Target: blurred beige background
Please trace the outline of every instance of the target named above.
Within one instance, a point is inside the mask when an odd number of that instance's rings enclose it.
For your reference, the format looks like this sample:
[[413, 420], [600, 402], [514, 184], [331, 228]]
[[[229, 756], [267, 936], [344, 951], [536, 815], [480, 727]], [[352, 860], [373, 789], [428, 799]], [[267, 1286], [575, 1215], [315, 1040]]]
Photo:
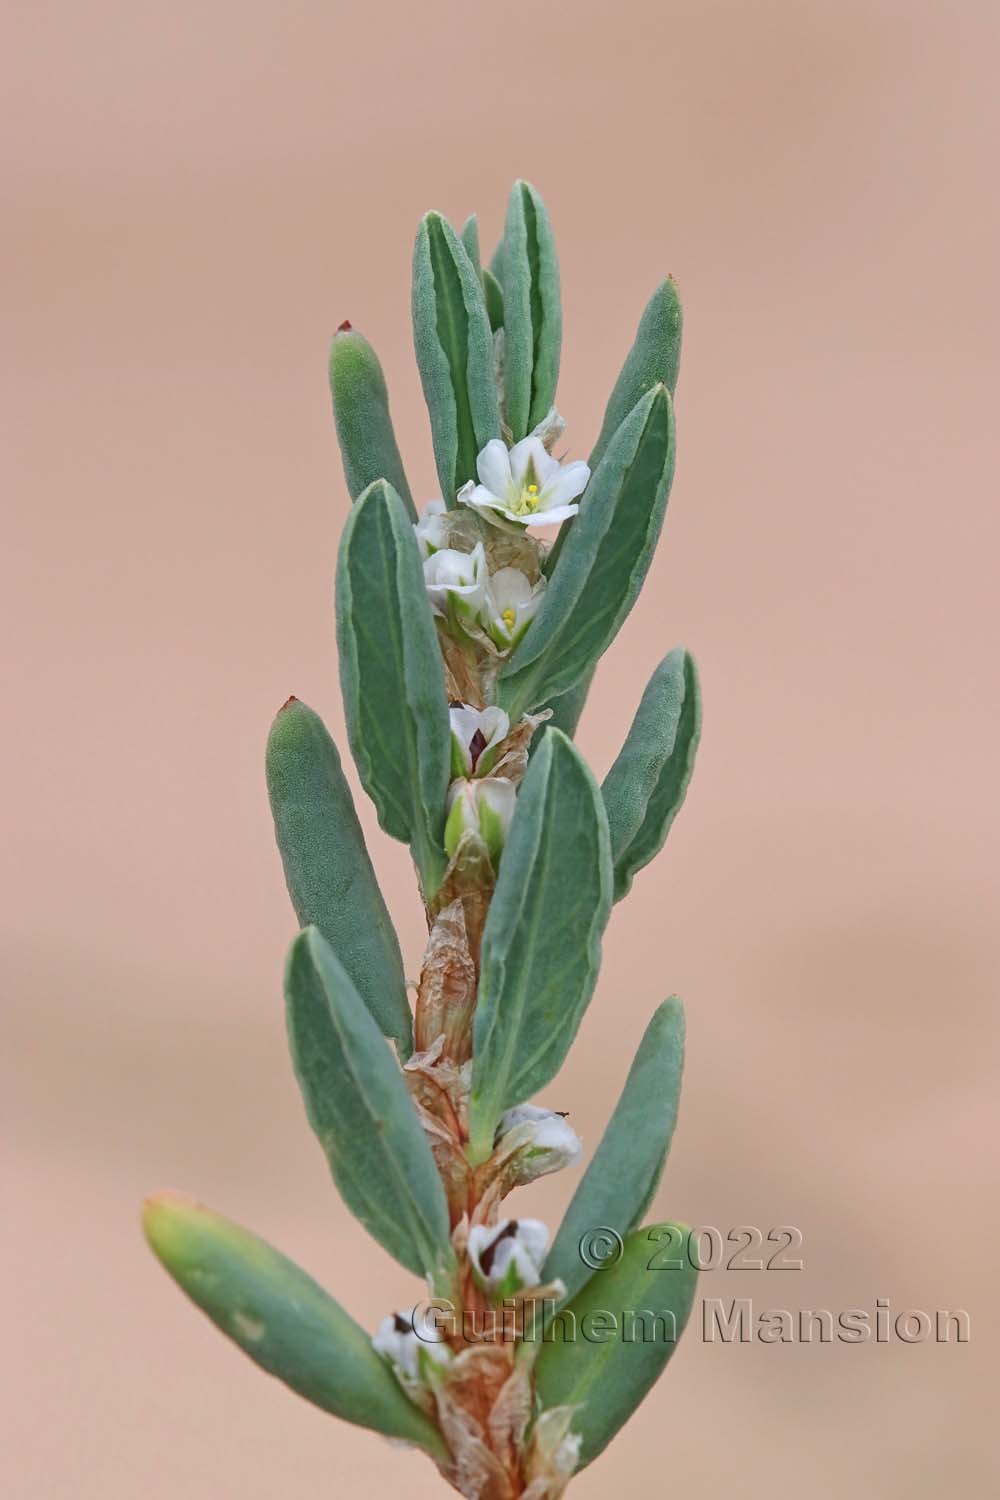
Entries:
[[[705, 1275], [706, 1296], [752, 1296], [756, 1307], [969, 1309], [968, 1345], [711, 1346], [694, 1326], [663, 1384], [572, 1494], [835, 1497], [995, 1494], [996, 1007], [995, 1003], [997, 414], [997, 8], [983, 3], [674, 3], [371, 6], [214, 0], [198, 8], [96, 0], [6, 8], [4, 419], [16, 506], [6, 533], [5, 1043], [5, 1493], [27, 1500], [203, 1499], [445, 1493], [429, 1465], [315, 1412], [260, 1375], [185, 1304], [141, 1244], [136, 1211], [146, 1190], [188, 1189], [296, 1256], [370, 1326], [415, 1288], [343, 1211], [305, 1122], [285, 1053], [279, 986], [290, 917], [269, 826], [260, 761], [270, 715], [291, 691], [318, 708], [344, 743], [331, 628], [331, 570], [346, 505], [324, 383], [328, 336], [348, 316], [381, 351], [414, 489], [433, 494], [433, 468], [408, 328], [410, 238], [424, 209], [479, 213], [492, 245], [511, 178], [529, 175], [548, 198], [562, 249], [566, 323], [561, 406], [574, 454], [585, 454], [649, 289], [670, 270], [686, 297], [679, 467], [663, 542], [645, 594], [604, 665], [579, 738], [603, 775], [654, 663], [680, 641], [699, 655], [707, 720], [697, 776], [667, 850], [612, 918], [600, 990], [564, 1074], [548, 1094], [594, 1146], [653, 1004], [676, 989], [688, 1003], [689, 1056], [682, 1124], [656, 1208], [700, 1225], [800, 1226], [804, 1271]], [[414, 969], [421, 935], [405, 850], [381, 837], [366, 803], [361, 813]], [[573, 1185], [540, 1184], [525, 1203], [554, 1222]]]

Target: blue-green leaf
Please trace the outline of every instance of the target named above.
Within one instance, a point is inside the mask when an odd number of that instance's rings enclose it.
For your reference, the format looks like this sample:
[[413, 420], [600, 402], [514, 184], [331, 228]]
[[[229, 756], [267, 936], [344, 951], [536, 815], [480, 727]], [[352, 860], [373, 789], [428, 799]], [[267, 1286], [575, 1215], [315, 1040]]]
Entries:
[[147, 1201], [142, 1224], [151, 1248], [171, 1276], [198, 1307], [260, 1367], [318, 1407], [348, 1421], [420, 1447], [440, 1461], [448, 1458], [445, 1442], [428, 1417], [406, 1397], [387, 1364], [374, 1351], [369, 1335], [304, 1271], [258, 1237], [192, 1201], [165, 1193]]
[[587, 487], [580, 510], [546, 590], [538, 613], [502, 670], [498, 684], [498, 699], [513, 719], [570, 690], [589, 671], [610, 644], [633, 605], [644, 581], [660, 531], [674, 469], [675, 437], [672, 405], [665, 387], [657, 386], [642, 399], [622, 424]]
[[447, 1290], [453, 1263], [447, 1202], [431, 1150], [396, 1060], [341, 964], [316, 928], [307, 928], [294, 941], [288, 959], [285, 984], [289, 1044], [308, 1117], [324, 1151], [335, 1181], [348, 1207], [385, 1249], [412, 1272], [429, 1275], [439, 1290]]
[[521, 787], [483, 935], [481, 972], [473, 1038], [473, 1066], [470, 1111], [471, 1155], [481, 1161], [490, 1153], [498, 1118], [505, 1108], [525, 1101], [555, 1075], [565, 1058], [594, 989], [600, 960], [600, 939], [610, 911], [610, 858], [605, 813], [590, 771], [570, 741], [559, 730], [546, 729]]
[[410, 844], [427, 901], [435, 892], [445, 869], [443, 837], [450, 759], [450, 729], [443, 665], [413, 529], [397, 495], [384, 481], [377, 481], [360, 497], [351, 512], [342, 536], [337, 569], [337, 628], [341, 682], [349, 739], [361, 781], [376, 807], [382, 828], [390, 835]]
[[608, 816], [614, 868], [614, 898], [619, 901], [630, 889], [634, 875], [658, 853], [683, 802], [693, 769], [701, 728], [701, 698], [696, 665], [689, 653], [678, 647], [663, 660], [648, 683], [625, 742], [601, 787]]
[[672, 278], [668, 278], [654, 292], [643, 313], [633, 343], [608, 402], [599, 436], [589, 460], [592, 469], [596, 467], [617, 430], [638, 401], [657, 384], [664, 384], [672, 396], [675, 390], [679, 366], [682, 326], [682, 311], [676, 285]]
[[329, 374], [336, 428], [349, 493], [354, 500], [375, 480], [383, 478], [397, 491], [413, 521], [416, 514], [392, 425], [385, 379], [375, 352], [365, 338], [345, 323], [335, 334], [330, 353]]
[[535, 1367], [536, 1390], [544, 1409], [574, 1407], [570, 1429], [581, 1437], [580, 1469], [597, 1457], [641, 1403], [672, 1355], [690, 1314], [697, 1281], [689, 1245], [690, 1231], [681, 1225], [650, 1225], [629, 1235], [619, 1261], [591, 1277], [580, 1293], [548, 1324]]
[[473, 213], [466, 220], [462, 227], [460, 234], [460, 240], [476, 272], [480, 272], [480, 245], [477, 215]]
[[269, 735], [266, 756], [266, 775], [277, 840], [291, 900], [300, 926], [315, 925], [328, 941], [383, 1033], [395, 1040], [404, 1059], [412, 1049], [412, 1023], [398, 941], [377, 882], [337, 749], [317, 713], [293, 696], [278, 713]]
[[451, 226], [440, 214], [431, 213], [422, 222], [417, 236], [413, 266], [413, 321], [415, 350], [431, 424], [435, 460], [443, 497], [448, 507], [454, 507], [457, 490], [476, 475], [476, 457], [490, 440], [500, 436], [500, 416], [494, 364], [494, 345], [482, 285], [470, 258]]
[[504, 239], [502, 235], [500, 240], [497, 244], [492, 255], [487, 268], [502, 289], [504, 277]]
[[482, 280], [490, 325], [494, 333], [503, 327], [504, 317], [504, 301], [502, 287], [489, 269], [484, 268], [482, 272]]
[[543, 1282], [563, 1281], [567, 1298], [573, 1298], [594, 1273], [585, 1256], [587, 1238], [596, 1231], [608, 1230], [623, 1238], [639, 1223], [655, 1195], [676, 1124], [684, 1055], [684, 1015], [680, 1001], [674, 996], [657, 1008], [645, 1031], [615, 1110], [593, 1157], [574, 1194], [551, 1247], [543, 1271]]
[[510, 193], [503, 244], [504, 356], [505, 417], [515, 442], [544, 420], [554, 401], [560, 363], [562, 328], [559, 271], [551, 225], [542, 198], [528, 182], [517, 181]]

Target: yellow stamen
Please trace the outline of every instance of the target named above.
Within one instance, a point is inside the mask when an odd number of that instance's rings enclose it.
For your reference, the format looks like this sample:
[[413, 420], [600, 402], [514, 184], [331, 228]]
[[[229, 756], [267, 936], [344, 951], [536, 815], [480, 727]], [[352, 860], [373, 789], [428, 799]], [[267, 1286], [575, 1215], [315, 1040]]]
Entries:
[[516, 619], [516, 611], [510, 607], [502, 611], [501, 618], [505, 627], [508, 632], [512, 631], [514, 627]]

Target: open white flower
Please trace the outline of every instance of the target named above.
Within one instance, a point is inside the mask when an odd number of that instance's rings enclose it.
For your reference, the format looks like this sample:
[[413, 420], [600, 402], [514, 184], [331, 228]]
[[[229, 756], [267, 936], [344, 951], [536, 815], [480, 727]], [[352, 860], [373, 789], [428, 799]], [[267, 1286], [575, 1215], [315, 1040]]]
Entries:
[[448, 531], [445, 519], [447, 513], [444, 501], [439, 498], [427, 502], [418, 521], [413, 525], [422, 559], [447, 546]]
[[486, 776], [495, 760], [497, 749], [510, 731], [509, 717], [503, 709], [493, 706], [478, 710], [465, 704], [455, 704], [449, 708], [452, 744], [452, 777]]
[[542, 1222], [532, 1219], [510, 1219], [493, 1226], [476, 1225], [469, 1229], [468, 1252], [474, 1275], [479, 1284], [498, 1300], [539, 1285], [549, 1238], [548, 1228]]
[[512, 649], [520, 639], [541, 604], [546, 585], [544, 575], [533, 586], [521, 570], [513, 567], [503, 567], [490, 576], [485, 609], [485, 627], [494, 644], [502, 650]]
[[452, 1353], [444, 1341], [444, 1333], [431, 1319], [424, 1317], [416, 1322], [422, 1308], [418, 1305], [405, 1314], [394, 1313], [383, 1319], [372, 1339], [373, 1347], [391, 1366], [399, 1382], [413, 1399], [420, 1400], [420, 1389], [425, 1383], [427, 1361], [439, 1364], [448, 1363]]
[[483, 545], [480, 541], [471, 552], [462, 552], [455, 549], [445, 548], [432, 552], [423, 563], [424, 581], [435, 613], [458, 623], [475, 624], [484, 608], [488, 583], [488, 569]]
[[533, 1105], [521, 1105], [507, 1111], [500, 1120], [496, 1140], [496, 1148], [517, 1158], [512, 1164], [516, 1168], [515, 1185], [525, 1185], [541, 1176], [575, 1164], [582, 1154], [582, 1142], [561, 1113]]
[[585, 488], [590, 476], [589, 466], [581, 460], [565, 465], [550, 456], [540, 438], [532, 433], [510, 449], [499, 439], [489, 441], [477, 458], [478, 485], [470, 481], [458, 491], [457, 501], [476, 510], [484, 519], [501, 528], [517, 531], [530, 524], [543, 525], [555, 524], [576, 514], [579, 508], [575, 502]]
[[464, 833], [475, 832], [485, 844], [495, 867], [498, 862], [515, 809], [516, 790], [513, 782], [503, 777], [487, 777], [475, 780], [458, 779], [452, 782], [448, 795], [448, 813], [445, 827], [444, 844], [449, 857], [453, 856]]

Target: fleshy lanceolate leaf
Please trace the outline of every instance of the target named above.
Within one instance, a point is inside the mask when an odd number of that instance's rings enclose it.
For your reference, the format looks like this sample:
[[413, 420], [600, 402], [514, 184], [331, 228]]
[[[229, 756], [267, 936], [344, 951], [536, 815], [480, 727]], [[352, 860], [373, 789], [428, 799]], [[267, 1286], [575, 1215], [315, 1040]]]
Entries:
[[329, 375], [336, 429], [349, 493], [354, 500], [375, 480], [384, 478], [400, 496], [412, 520], [416, 520], [416, 513], [391, 422], [386, 382], [375, 351], [364, 337], [345, 322], [334, 336], [330, 354]]
[[431, 425], [435, 459], [443, 497], [448, 507], [454, 507], [457, 490], [476, 475], [476, 457], [490, 440], [500, 436], [500, 416], [495, 374], [493, 338], [480, 277], [453, 229], [439, 213], [427, 214], [418, 231], [414, 255], [412, 304], [415, 351]]
[[293, 696], [278, 713], [270, 732], [266, 754], [266, 775], [277, 840], [290, 896], [300, 926], [315, 925], [330, 945], [383, 1033], [395, 1041], [405, 1060], [412, 1048], [412, 1023], [399, 944], [377, 882], [337, 749], [317, 713]]
[[588, 461], [592, 469], [596, 468], [618, 428], [638, 401], [656, 384], [663, 384], [673, 397], [679, 369], [682, 326], [682, 311], [676, 285], [672, 278], [667, 278], [654, 292], [643, 313], [633, 343], [608, 402], [599, 436]]
[[485, 298], [491, 329], [495, 333], [503, 327], [504, 317], [504, 301], [503, 292], [499, 282], [489, 269], [484, 268], [482, 272], [482, 280]]
[[641, 1403], [672, 1355], [690, 1314], [697, 1282], [685, 1226], [653, 1225], [633, 1232], [625, 1241], [622, 1257], [613, 1265], [592, 1276], [579, 1294], [557, 1314], [550, 1326], [535, 1365], [536, 1389], [544, 1409], [574, 1407], [570, 1429], [581, 1437], [580, 1469], [597, 1457]]
[[551, 226], [543, 201], [532, 185], [520, 180], [514, 184], [508, 206], [503, 245], [504, 345], [504, 403], [506, 420], [514, 441], [521, 439], [544, 419], [554, 401], [560, 362], [562, 329], [559, 272]]
[[258, 1237], [192, 1201], [166, 1193], [147, 1200], [142, 1223], [151, 1248], [171, 1276], [201, 1310], [259, 1366], [313, 1404], [345, 1420], [420, 1447], [440, 1461], [448, 1458], [443, 1439], [426, 1415], [406, 1397], [387, 1364], [374, 1351], [369, 1335], [305, 1272]]
[[397, 1063], [370, 1014], [332, 950], [315, 928], [306, 928], [295, 940], [289, 953], [285, 984], [289, 1043], [308, 1118], [320, 1142], [345, 1203], [379, 1243], [404, 1266], [419, 1275], [428, 1275], [439, 1292], [447, 1289], [454, 1263], [446, 1198], [431, 1150]]
[[483, 1161], [492, 1148], [496, 1124], [503, 1110], [526, 1100], [554, 1076], [565, 1058], [593, 991], [599, 966], [601, 936], [610, 911], [610, 857], [605, 812], [590, 771], [572, 744], [559, 730], [546, 729], [522, 784], [482, 939], [482, 963], [473, 1036], [473, 1067], [469, 1117], [471, 1158]]
[[683, 802], [693, 769], [701, 728], [701, 699], [696, 665], [689, 653], [678, 647], [663, 660], [648, 683], [625, 742], [601, 787], [608, 816], [614, 868], [614, 900], [620, 900], [630, 889], [634, 875], [658, 853]]
[[336, 596], [340, 677], [350, 744], [361, 781], [376, 807], [382, 828], [391, 836], [410, 844], [427, 901], [435, 892], [445, 869], [443, 835], [450, 760], [450, 731], [443, 665], [413, 530], [398, 495], [380, 479], [361, 496], [350, 513], [339, 547]]
[[471, 214], [463, 224], [459, 238], [477, 274], [480, 272], [480, 246], [477, 214]]
[[537, 615], [500, 673], [497, 697], [513, 719], [568, 691], [588, 672], [611, 643], [633, 605], [644, 580], [661, 528], [674, 469], [675, 437], [672, 403], [662, 384], [645, 395], [622, 424], [590, 482]]
[[655, 1194], [676, 1125], [684, 1054], [684, 1015], [680, 1001], [674, 996], [656, 1009], [638, 1048], [621, 1095], [597, 1149], [576, 1190], [554, 1240], [543, 1269], [543, 1282], [562, 1280], [571, 1299], [595, 1273], [584, 1258], [580, 1248], [595, 1228], [607, 1228], [623, 1238], [639, 1223]]

